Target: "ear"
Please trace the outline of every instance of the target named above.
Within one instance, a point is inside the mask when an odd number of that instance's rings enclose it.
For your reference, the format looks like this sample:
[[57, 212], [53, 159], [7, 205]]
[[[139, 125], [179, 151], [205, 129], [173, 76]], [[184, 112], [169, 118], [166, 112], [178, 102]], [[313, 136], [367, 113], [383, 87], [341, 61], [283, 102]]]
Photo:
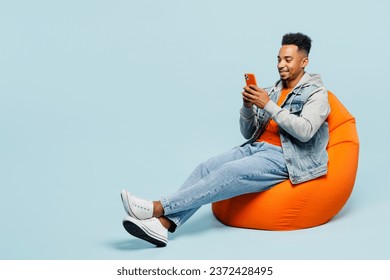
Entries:
[[307, 56], [303, 58], [301, 63], [301, 67], [304, 68], [308, 65], [309, 61], [309, 59]]

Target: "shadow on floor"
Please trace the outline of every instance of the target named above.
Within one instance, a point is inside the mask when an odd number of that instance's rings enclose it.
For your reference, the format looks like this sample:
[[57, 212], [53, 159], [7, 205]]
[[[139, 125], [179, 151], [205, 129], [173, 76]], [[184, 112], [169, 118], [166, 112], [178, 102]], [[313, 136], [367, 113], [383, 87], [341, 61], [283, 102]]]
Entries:
[[[201, 234], [211, 230], [215, 230], [227, 228], [217, 220], [211, 212], [211, 210], [210, 211], [195, 214], [192, 219], [188, 221], [185, 225], [177, 229], [175, 233], [169, 233], [168, 239], [171, 240], [179, 239], [184, 236], [195, 235]], [[136, 238], [129, 235], [129, 239], [124, 239], [113, 241], [108, 243], [108, 246], [112, 247], [117, 250], [127, 251], [130, 250], [140, 250], [156, 248], [154, 245], [144, 241]]]

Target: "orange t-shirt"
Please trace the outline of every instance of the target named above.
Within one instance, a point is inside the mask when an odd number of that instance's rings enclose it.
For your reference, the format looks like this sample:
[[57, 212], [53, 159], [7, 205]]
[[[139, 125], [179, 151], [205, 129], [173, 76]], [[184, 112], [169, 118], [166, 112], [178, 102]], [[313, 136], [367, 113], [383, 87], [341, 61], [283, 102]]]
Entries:
[[[277, 123], [272, 119], [271, 119], [268, 125], [265, 130], [256, 141], [259, 142], [266, 142], [273, 145], [280, 146], [281, 146], [281, 144], [279, 132]], [[285, 88], [283, 88], [281, 94], [277, 103], [278, 106], [280, 106], [286, 98], [291, 89]]]

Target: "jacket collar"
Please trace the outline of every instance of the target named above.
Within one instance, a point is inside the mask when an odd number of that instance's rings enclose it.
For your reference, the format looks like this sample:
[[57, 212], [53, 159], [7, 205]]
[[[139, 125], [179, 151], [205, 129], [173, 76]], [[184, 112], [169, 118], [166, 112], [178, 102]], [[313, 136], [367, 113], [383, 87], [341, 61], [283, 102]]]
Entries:
[[[309, 73], [305, 72], [301, 79], [293, 89], [292, 92], [298, 94], [301, 88], [302, 88], [315, 84], [319, 86], [323, 86], [322, 81], [320, 75], [312, 73]], [[283, 83], [282, 80], [278, 80], [275, 84], [274, 89], [274, 91], [281, 91], [283, 87]]]

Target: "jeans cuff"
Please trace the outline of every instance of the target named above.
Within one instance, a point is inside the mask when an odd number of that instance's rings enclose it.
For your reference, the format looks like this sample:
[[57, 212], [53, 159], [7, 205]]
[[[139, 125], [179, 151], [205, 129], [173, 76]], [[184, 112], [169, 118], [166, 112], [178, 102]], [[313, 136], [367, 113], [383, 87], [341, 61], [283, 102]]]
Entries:
[[165, 197], [162, 197], [160, 200], [161, 203], [164, 210], [164, 216], [164, 217], [170, 221], [170, 226], [168, 230], [168, 231], [172, 233], [175, 232], [176, 228], [177, 228], [177, 224], [166, 216], [165, 215], [167, 215], [167, 209], [170, 208], [169, 205], [169, 203]]

